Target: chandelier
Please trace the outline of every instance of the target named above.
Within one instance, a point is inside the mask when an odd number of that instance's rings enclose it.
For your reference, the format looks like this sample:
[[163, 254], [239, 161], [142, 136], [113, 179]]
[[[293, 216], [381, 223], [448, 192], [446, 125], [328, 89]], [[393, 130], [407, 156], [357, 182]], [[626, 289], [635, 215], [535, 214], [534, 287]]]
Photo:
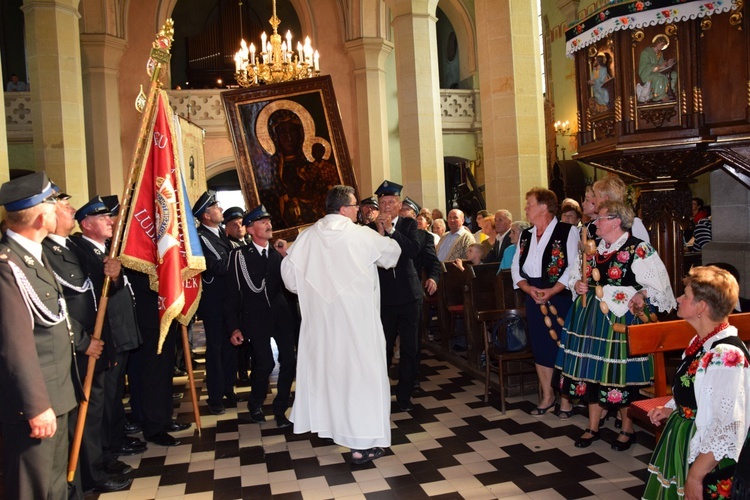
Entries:
[[[273, 14], [269, 22], [274, 30], [269, 40], [265, 32], [261, 34], [260, 52], [256, 55], [256, 49], [253, 43], [248, 47], [244, 39], [241, 40], [241, 48], [235, 55], [235, 78], [238, 84], [243, 87], [251, 87], [263, 83], [267, 84], [283, 82], [319, 76], [319, 53], [311, 47], [310, 37], [306, 37], [304, 45], [298, 40], [295, 53], [293, 49], [291, 32], [287, 31], [284, 42], [276, 30], [281, 21], [276, 14], [276, 0], [273, 0]], [[242, 1], [240, 0], [240, 20], [242, 12]]]

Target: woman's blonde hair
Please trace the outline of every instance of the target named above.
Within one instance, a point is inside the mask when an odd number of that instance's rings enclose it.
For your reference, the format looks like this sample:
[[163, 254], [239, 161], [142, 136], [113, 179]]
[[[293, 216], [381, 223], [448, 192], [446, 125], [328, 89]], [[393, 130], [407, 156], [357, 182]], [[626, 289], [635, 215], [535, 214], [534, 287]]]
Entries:
[[619, 201], [624, 202], [626, 201], [627, 187], [623, 180], [618, 176], [614, 174], [609, 174], [593, 184], [593, 189], [600, 192], [604, 196], [606, 197], [608, 201]]

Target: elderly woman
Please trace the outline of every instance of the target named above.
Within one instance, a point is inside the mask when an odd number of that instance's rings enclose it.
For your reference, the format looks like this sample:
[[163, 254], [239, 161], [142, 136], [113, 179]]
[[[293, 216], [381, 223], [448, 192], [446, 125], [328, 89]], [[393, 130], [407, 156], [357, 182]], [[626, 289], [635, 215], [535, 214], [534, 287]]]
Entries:
[[[602, 204], [607, 201], [618, 201], [626, 204], [627, 187], [620, 177], [614, 174], [609, 174], [593, 184], [593, 201], [597, 214]], [[647, 229], [640, 218], [634, 217], [630, 231], [632, 235], [650, 244], [650, 238]], [[598, 239], [598, 235], [594, 232], [594, 236]]]
[[498, 271], [511, 268], [514, 255], [515, 255], [518, 242], [521, 232], [527, 229], [532, 225], [525, 221], [517, 221], [512, 223], [510, 230], [510, 238], [511, 244], [504, 251], [499, 267]]
[[[638, 397], [638, 388], [650, 385], [653, 377], [652, 360], [648, 357], [629, 357], [625, 325], [642, 323], [646, 302], [662, 311], [669, 311], [676, 305], [666, 268], [652, 246], [629, 234], [634, 215], [630, 207], [620, 202], [608, 201], [601, 206], [595, 222], [600, 239], [595, 255], [585, 256], [588, 260], [590, 273], [582, 279], [579, 267], [571, 273], [570, 285], [578, 295], [567, 321], [557, 364], [561, 371], [560, 389], [566, 398], [581, 398], [589, 407], [589, 426], [575, 443], [575, 447], [584, 448], [600, 438], [599, 426], [603, 408], [622, 407], [622, 430], [611, 448], [620, 451], [626, 450], [636, 441], [632, 423], [625, 410], [630, 401]], [[582, 296], [586, 296], [586, 306], [583, 305]]]
[[571, 294], [567, 287], [570, 271], [577, 267], [578, 243], [578, 229], [558, 221], [555, 216], [557, 212], [557, 198], [552, 190], [536, 187], [526, 193], [525, 217], [534, 226], [521, 233], [511, 267], [514, 286], [526, 293], [526, 308], [529, 339], [534, 356], [537, 373], [542, 394], [539, 406], [529, 412], [535, 416], [542, 416], [555, 405], [555, 395], [552, 385], [552, 378], [561, 327], [555, 316], [564, 319], [571, 304]]
[[668, 417], [665, 428], [653, 454], [648, 468], [650, 475], [643, 497], [650, 499], [675, 498], [682, 495], [687, 500], [709, 498], [728, 498], [734, 466], [747, 435], [748, 423], [747, 417], [750, 413], [750, 373], [749, 354], [737, 335], [737, 329], [728, 324], [728, 316], [738, 299], [739, 285], [731, 274], [715, 266], [694, 267], [684, 279], [685, 292], [678, 300], [678, 316], [686, 320], [697, 333], [684, 353], [674, 379], [672, 400], [664, 407], [657, 407], [648, 413], [655, 426]]

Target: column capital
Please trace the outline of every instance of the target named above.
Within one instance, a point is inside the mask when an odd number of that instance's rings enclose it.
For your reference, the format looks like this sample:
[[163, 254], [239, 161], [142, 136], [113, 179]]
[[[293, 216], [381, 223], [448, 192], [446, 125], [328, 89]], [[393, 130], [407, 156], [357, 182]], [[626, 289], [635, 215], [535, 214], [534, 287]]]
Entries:
[[75, 15], [79, 20], [81, 16], [78, 9], [81, 0], [23, 0], [23, 6], [22, 4], [21, 9], [27, 16], [30, 9], [45, 9], [52, 8], [60, 10], [66, 10]]
[[354, 63], [355, 70], [368, 69], [375, 69], [384, 70], [387, 57], [392, 53], [394, 47], [393, 43], [385, 39], [374, 37], [363, 37], [345, 42], [345, 48], [347, 53], [351, 58]]
[[419, 15], [423, 16], [427, 15], [435, 17], [438, 3], [438, 0], [385, 0], [385, 2], [390, 8], [394, 20], [398, 17], [406, 15]]
[[84, 68], [101, 67], [109, 69], [117, 69], [121, 58], [127, 47], [127, 42], [121, 38], [106, 34], [84, 33], [80, 35], [83, 64]]

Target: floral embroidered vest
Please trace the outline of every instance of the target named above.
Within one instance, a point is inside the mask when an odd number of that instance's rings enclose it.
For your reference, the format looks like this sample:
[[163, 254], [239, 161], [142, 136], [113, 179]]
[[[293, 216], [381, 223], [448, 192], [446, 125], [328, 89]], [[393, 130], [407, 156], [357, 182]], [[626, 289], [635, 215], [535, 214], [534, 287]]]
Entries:
[[[571, 227], [570, 224], [558, 221], [553, 231], [542, 258], [542, 277], [543, 283], [539, 288], [551, 288], [560, 278], [569, 264], [569, 257], [567, 254], [567, 242]], [[529, 245], [535, 228], [533, 228], [523, 231], [519, 239], [519, 271], [522, 277], [528, 280], [529, 276], [524, 272], [523, 267], [528, 254]]]
[[[631, 286], [639, 290], [643, 287], [636, 282], [635, 274], [631, 271], [632, 263], [636, 255], [640, 252], [639, 258], [644, 258], [650, 254], [639, 247], [643, 241], [630, 235], [628, 238], [620, 248], [620, 249], [607, 257], [598, 254], [594, 256], [588, 256], [589, 262], [587, 273], [589, 287], [598, 284], [602, 285], [625, 286]], [[591, 277], [592, 267], [596, 267], [600, 271], [601, 281], [596, 284]], [[649, 247], [649, 252], [653, 252], [653, 248]]]

